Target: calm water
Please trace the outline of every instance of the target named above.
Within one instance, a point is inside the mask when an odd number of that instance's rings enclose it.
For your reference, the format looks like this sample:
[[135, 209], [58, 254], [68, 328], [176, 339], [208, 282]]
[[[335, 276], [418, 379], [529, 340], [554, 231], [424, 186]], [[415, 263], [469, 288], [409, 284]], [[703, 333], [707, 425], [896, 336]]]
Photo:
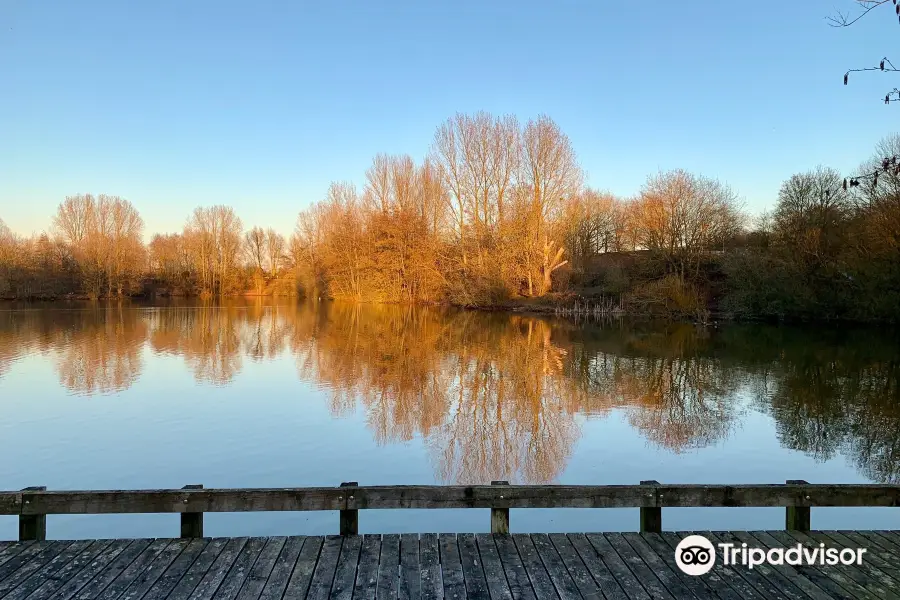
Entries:
[[[253, 300], [217, 306], [191, 304], [148, 307], [126, 304], [0, 310], [0, 489], [45, 485], [52, 489], [179, 487], [195, 483], [216, 487], [335, 485], [352, 479], [364, 484], [488, 483], [498, 478], [520, 483], [626, 484], [649, 478], [671, 483], [779, 483], [791, 478], [819, 482], [897, 482], [900, 478], [900, 346], [896, 330], [730, 326], [705, 331], [689, 325], [588, 324], [519, 315], [334, 304], [274, 304]], [[49, 536], [58, 538], [177, 535], [177, 515], [49, 517]], [[208, 514], [207, 535], [334, 533], [337, 513]], [[363, 511], [359, 527], [363, 532], [486, 531], [489, 525], [488, 511]], [[511, 513], [514, 531], [635, 530], [638, 510], [601, 510], [521, 510]], [[666, 529], [782, 528], [783, 509], [668, 509], [663, 512]], [[813, 509], [813, 527], [900, 527], [900, 515], [889, 509]], [[15, 538], [16, 518], [0, 517], [0, 539]]]

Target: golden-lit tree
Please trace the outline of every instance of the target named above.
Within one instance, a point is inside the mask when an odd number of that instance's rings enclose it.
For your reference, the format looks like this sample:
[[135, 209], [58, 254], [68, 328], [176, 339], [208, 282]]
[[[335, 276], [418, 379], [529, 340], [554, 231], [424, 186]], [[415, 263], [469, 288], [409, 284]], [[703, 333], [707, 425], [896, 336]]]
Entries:
[[564, 234], [555, 225], [561, 214], [567, 197], [580, 192], [583, 176], [570, 141], [555, 122], [547, 116], [540, 117], [527, 123], [522, 134], [522, 156], [519, 178], [520, 201], [519, 206], [519, 224], [517, 241], [521, 254], [521, 263], [527, 283], [527, 292], [529, 296], [546, 294], [550, 290], [552, 273], [567, 262], [564, 258], [564, 248], [557, 236]]
[[671, 270], [683, 278], [699, 267], [701, 257], [704, 252], [722, 248], [724, 243], [738, 232], [742, 224], [736, 194], [727, 186], [715, 180], [692, 174], [682, 170], [674, 170], [649, 177], [637, 200], [632, 213], [632, 223], [638, 245], [663, 257]]
[[266, 266], [268, 273], [272, 278], [279, 278], [280, 271], [284, 258], [286, 243], [284, 236], [276, 232], [273, 228], [269, 227], [265, 233], [265, 255], [267, 263]]
[[54, 221], [55, 226], [72, 253], [82, 274], [84, 289], [95, 298], [101, 295], [124, 295], [137, 286], [139, 276], [143, 273], [145, 252], [142, 236], [144, 223], [134, 206], [128, 201], [117, 196], [100, 195], [96, 197], [89, 195], [68, 196], [59, 206]]
[[192, 285], [195, 276], [194, 265], [185, 236], [179, 233], [173, 234], [158, 234], [154, 235], [148, 247], [150, 270], [151, 274], [165, 284], [173, 286], [184, 290]]
[[217, 294], [224, 294], [234, 290], [239, 286], [238, 273], [243, 232], [241, 221], [232, 208], [222, 205], [209, 207], [198, 207], [194, 211], [185, 227], [183, 235], [194, 269], [198, 274], [198, 282], [204, 293]]
[[0, 218], [0, 298], [7, 294], [12, 294], [15, 275], [15, 270], [19, 264], [20, 242], [4, 222]]

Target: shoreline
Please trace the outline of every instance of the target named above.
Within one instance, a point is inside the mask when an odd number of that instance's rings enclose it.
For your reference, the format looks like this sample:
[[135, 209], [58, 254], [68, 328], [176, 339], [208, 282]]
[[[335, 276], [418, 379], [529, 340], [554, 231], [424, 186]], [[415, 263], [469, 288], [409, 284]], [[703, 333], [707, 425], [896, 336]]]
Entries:
[[[635, 311], [622, 308], [602, 299], [570, 294], [563, 297], [522, 298], [497, 303], [478, 305], [461, 305], [444, 302], [419, 302], [415, 303], [366, 301], [358, 304], [408, 306], [428, 306], [489, 313], [505, 313], [566, 318], [654, 320], [714, 327], [721, 323], [797, 324], [814, 325], [818, 324], [873, 325], [896, 325], [896, 321], [831, 318], [795, 318], [737, 317], [724, 311], [709, 310], [703, 319], [655, 314], [651, 311]], [[19, 303], [24, 304], [51, 304], [62, 305], [75, 302], [122, 302], [165, 303], [171, 301], [210, 301], [249, 299], [288, 300], [307, 301], [307, 296], [258, 294], [252, 292], [220, 296], [182, 295], [169, 295], [163, 296], [145, 295], [93, 298], [85, 294], [69, 294], [62, 296], [34, 296], [26, 298], [0, 297], [0, 306]], [[322, 301], [333, 302], [357, 302], [352, 300], [330, 298]]]

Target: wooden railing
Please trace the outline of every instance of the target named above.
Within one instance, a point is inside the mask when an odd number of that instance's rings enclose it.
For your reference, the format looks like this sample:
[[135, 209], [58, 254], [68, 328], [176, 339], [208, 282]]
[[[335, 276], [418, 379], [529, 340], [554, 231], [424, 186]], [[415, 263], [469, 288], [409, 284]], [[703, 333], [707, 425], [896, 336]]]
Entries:
[[43, 487], [33, 487], [14, 492], [0, 492], [0, 515], [18, 515], [20, 540], [43, 540], [46, 536], [46, 514], [181, 513], [181, 537], [203, 537], [203, 514], [207, 512], [290, 511], [340, 511], [339, 530], [343, 536], [358, 533], [358, 511], [366, 509], [422, 509], [491, 508], [491, 532], [508, 534], [511, 508], [640, 508], [640, 531], [657, 532], [662, 531], [662, 507], [785, 507], [787, 530], [806, 531], [810, 530], [810, 507], [900, 507], [900, 485], [860, 484], [825, 485], [790, 479], [786, 484], [756, 485], [664, 485], [654, 481], [643, 481], [638, 485], [512, 485], [498, 480], [489, 485], [458, 486], [360, 486], [354, 481], [335, 487], [244, 489], [204, 489], [200, 484], [177, 489], [122, 491], [48, 491]]

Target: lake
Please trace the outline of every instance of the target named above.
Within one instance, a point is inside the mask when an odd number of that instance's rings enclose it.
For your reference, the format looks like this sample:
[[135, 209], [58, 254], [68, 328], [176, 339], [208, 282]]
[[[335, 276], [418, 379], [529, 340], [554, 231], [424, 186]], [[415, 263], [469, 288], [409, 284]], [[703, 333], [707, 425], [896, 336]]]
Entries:
[[[647, 478], [667, 483], [777, 483], [802, 478], [814, 483], [899, 482], [900, 470], [900, 334], [884, 328], [812, 326], [650, 324], [624, 321], [584, 322], [512, 313], [487, 313], [436, 308], [245, 300], [212, 305], [198, 302], [17, 305], [0, 306], [0, 490], [45, 484], [50, 489], [166, 488], [195, 484], [216, 487], [329, 486], [352, 480], [362, 485], [484, 483], [634, 484]], [[178, 515], [48, 516], [50, 538], [177, 536]], [[361, 533], [488, 531], [488, 510], [361, 511]], [[337, 533], [335, 513], [207, 514], [206, 535], [272, 535]], [[512, 531], [637, 530], [638, 509], [512, 510]], [[784, 526], [784, 509], [697, 509], [664, 509], [665, 529], [778, 529]], [[900, 528], [896, 509], [813, 509], [813, 528]], [[17, 518], [0, 516], [0, 540], [17, 537]]]

